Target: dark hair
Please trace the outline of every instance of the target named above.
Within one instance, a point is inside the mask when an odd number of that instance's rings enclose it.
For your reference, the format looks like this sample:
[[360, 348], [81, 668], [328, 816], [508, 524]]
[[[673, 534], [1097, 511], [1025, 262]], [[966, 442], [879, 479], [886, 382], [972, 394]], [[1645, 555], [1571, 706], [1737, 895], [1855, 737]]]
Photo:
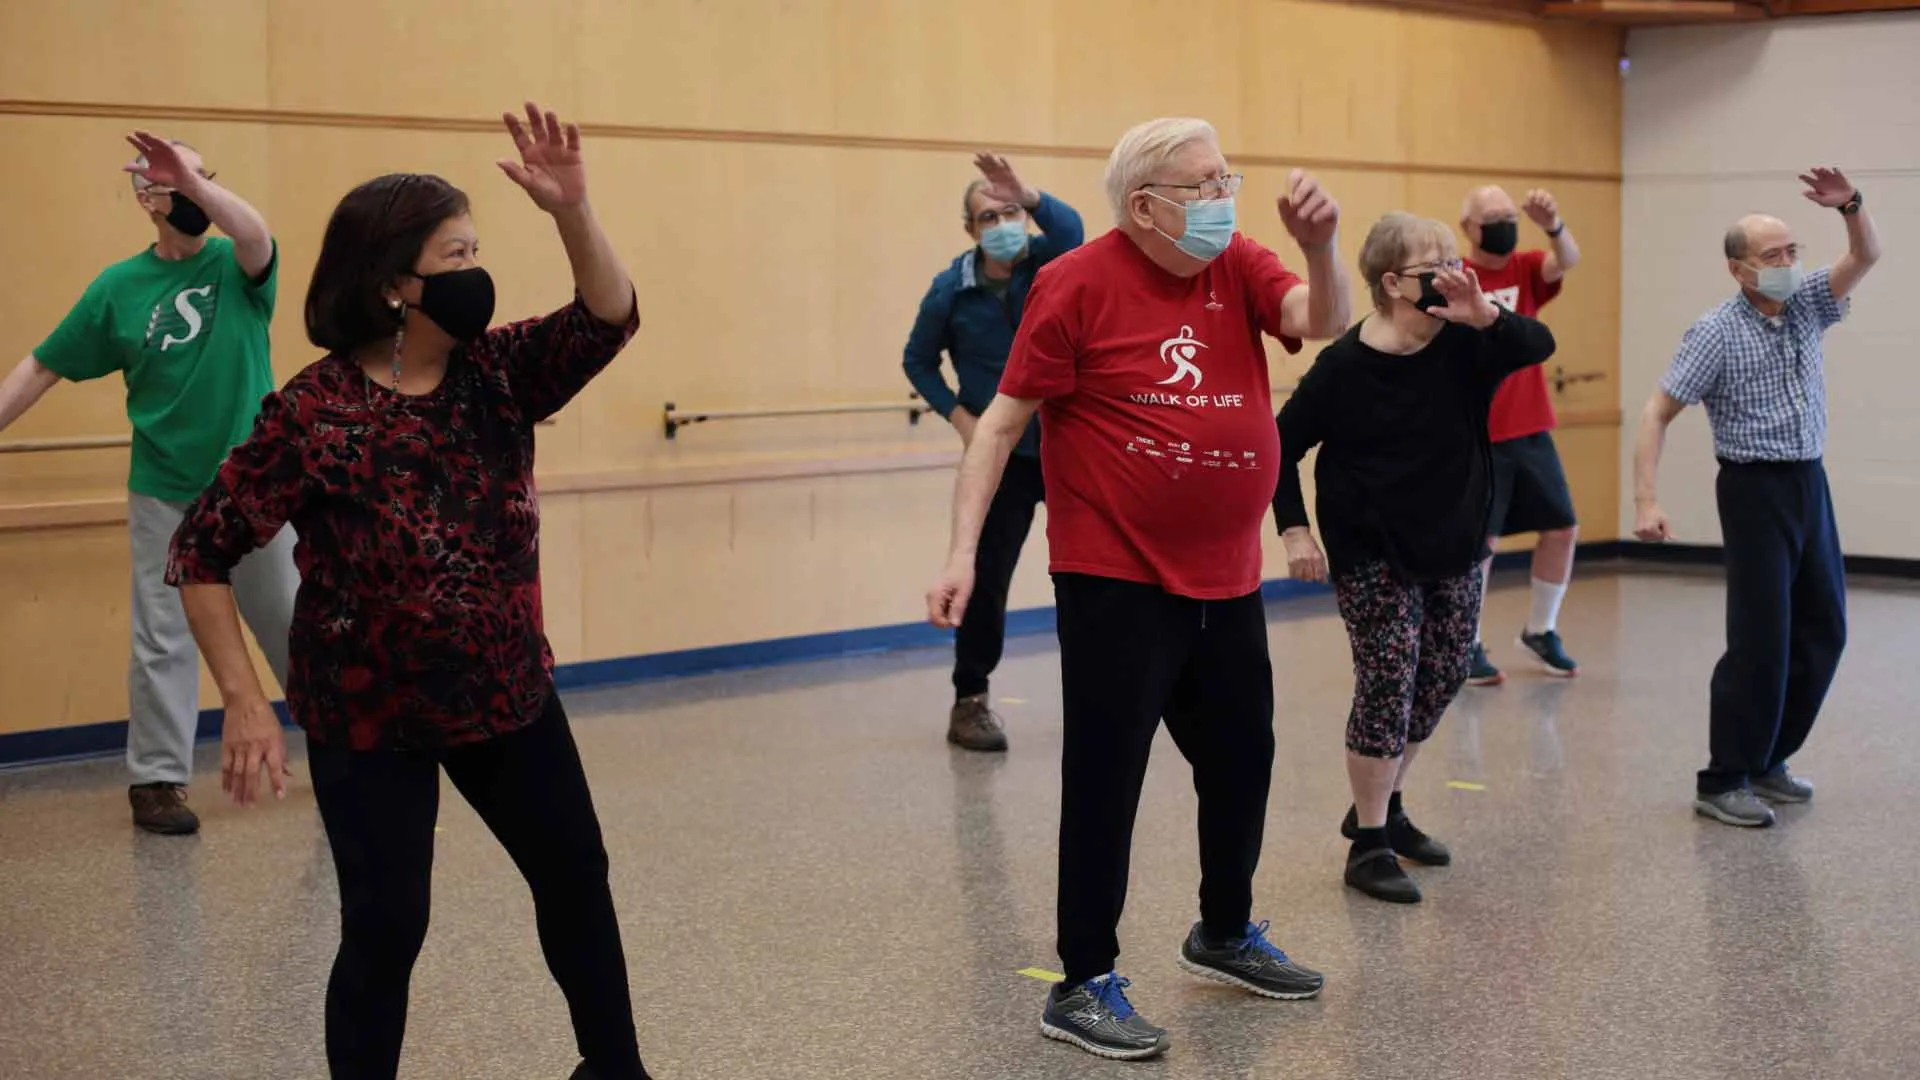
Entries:
[[307, 292], [304, 311], [308, 338], [315, 346], [333, 352], [347, 352], [394, 333], [400, 321], [382, 297], [382, 289], [413, 270], [424, 244], [443, 222], [469, 212], [467, 195], [437, 176], [422, 174], [390, 174], [363, 183], [344, 196], [329, 220]]

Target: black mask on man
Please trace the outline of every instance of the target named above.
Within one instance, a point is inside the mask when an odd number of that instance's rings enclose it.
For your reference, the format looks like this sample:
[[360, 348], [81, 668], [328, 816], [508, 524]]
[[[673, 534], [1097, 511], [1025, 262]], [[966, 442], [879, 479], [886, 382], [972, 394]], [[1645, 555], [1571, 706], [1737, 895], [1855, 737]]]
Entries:
[[1492, 256], [1503, 256], [1509, 254], [1517, 248], [1518, 238], [1517, 221], [1499, 221], [1482, 224], [1480, 248]]
[[494, 284], [485, 268], [477, 266], [419, 276], [423, 284], [418, 310], [457, 341], [467, 342], [477, 338], [487, 330], [492, 318], [495, 302]]
[[185, 235], [196, 237], [205, 233], [211, 227], [211, 221], [205, 210], [183, 193], [174, 192], [170, 195], [171, 207], [165, 218], [169, 225]]

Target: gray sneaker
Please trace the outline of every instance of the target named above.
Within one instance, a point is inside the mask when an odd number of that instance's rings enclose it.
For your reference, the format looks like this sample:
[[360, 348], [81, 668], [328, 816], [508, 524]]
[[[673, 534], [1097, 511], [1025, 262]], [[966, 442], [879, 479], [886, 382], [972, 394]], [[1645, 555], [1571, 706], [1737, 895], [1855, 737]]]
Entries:
[[1742, 827], [1767, 827], [1775, 824], [1775, 813], [1749, 789], [1742, 788], [1713, 795], [1697, 794], [1694, 806], [1698, 814], [1713, 818], [1725, 824]]
[[1040, 1029], [1045, 1037], [1072, 1044], [1099, 1057], [1115, 1060], [1141, 1060], [1163, 1054], [1170, 1044], [1165, 1030], [1151, 1025], [1131, 1007], [1123, 992], [1130, 982], [1111, 972], [1070, 989], [1058, 986], [1049, 992]]
[[1269, 923], [1264, 921], [1256, 925], [1249, 923], [1243, 937], [1217, 946], [1206, 943], [1201, 923], [1195, 923], [1181, 949], [1178, 962], [1183, 969], [1202, 978], [1240, 988], [1264, 997], [1285, 1000], [1307, 999], [1318, 995], [1326, 982], [1323, 975], [1299, 965], [1265, 938]]
[[1749, 783], [1753, 791], [1760, 799], [1776, 804], [1805, 803], [1813, 799], [1814, 785], [1810, 782], [1792, 775], [1786, 766], [1782, 765], [1776, 772], [1753, 777]]
[[1008, 750], [1008, 742], [1002, 722], [990, 707], [985, 694], [963, 697], [952, 706], [947, 741], [968, 750], [987, 752], [1000, 752]]

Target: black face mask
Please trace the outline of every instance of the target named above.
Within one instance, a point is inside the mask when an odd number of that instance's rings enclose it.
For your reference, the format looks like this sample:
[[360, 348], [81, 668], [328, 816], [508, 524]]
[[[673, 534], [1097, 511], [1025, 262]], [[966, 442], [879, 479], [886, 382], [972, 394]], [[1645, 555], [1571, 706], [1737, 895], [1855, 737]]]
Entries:
[[1445, 306], [1448, 302], [1444, 295], [1438, 291], [1436, 286], [1437, 272], [1426, 272], [1416, 276], [1421, 286], [1420, 296], [1411, 302], [1416, 309], [1426, 314], [1431, 314], [1431, 309]]
[[170, 195], [171, 207], [165, 218], [169, 225], [185, 235], [196, 237], [205, 233], [211, 227], [211, 220], [204, 210], [187, 196], [177, 191]]
[[490, 324], [495, 304], [494, 286], [488, 273], [482, 266], [418, 276], [423, 284], [419, 310], [450, 336], [461, 342], [471, 341], [484, 333]]
[[1505, 256], [1516, 249], [1518, 241], [1518, 230], [1516, 221], [1501, 221], [1482, 224], [1481, 249], [1494, 256]]

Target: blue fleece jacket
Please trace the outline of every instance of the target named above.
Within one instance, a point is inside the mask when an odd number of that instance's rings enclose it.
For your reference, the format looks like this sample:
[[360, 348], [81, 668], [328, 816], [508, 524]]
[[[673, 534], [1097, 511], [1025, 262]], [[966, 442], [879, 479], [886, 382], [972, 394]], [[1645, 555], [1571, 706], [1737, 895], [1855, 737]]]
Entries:
[[[939, 415], [948, 418], [956, 404], [979, 416], [995, 396], [1035, 274], [1049, 261], [1083, 243], [1084, 225], [1076, 210], [1045, 192], [1030, 215], [1041, 234], [1030, 238], [1026, 255], [1014, 268], [1003, 299], [982, 287], [978, 275], [982, 254], [977, 246], [956, 258], [951, 265], [935, 277], [922, 303], [904, 351], [903, 367], [914, 388]], [[1039, 430], [1036, 416], [1014, 451], [1027, 456], [1038, 456]], [[952, 365], [958, 380], [957, 394], [940, 370], [943, 351]]]

